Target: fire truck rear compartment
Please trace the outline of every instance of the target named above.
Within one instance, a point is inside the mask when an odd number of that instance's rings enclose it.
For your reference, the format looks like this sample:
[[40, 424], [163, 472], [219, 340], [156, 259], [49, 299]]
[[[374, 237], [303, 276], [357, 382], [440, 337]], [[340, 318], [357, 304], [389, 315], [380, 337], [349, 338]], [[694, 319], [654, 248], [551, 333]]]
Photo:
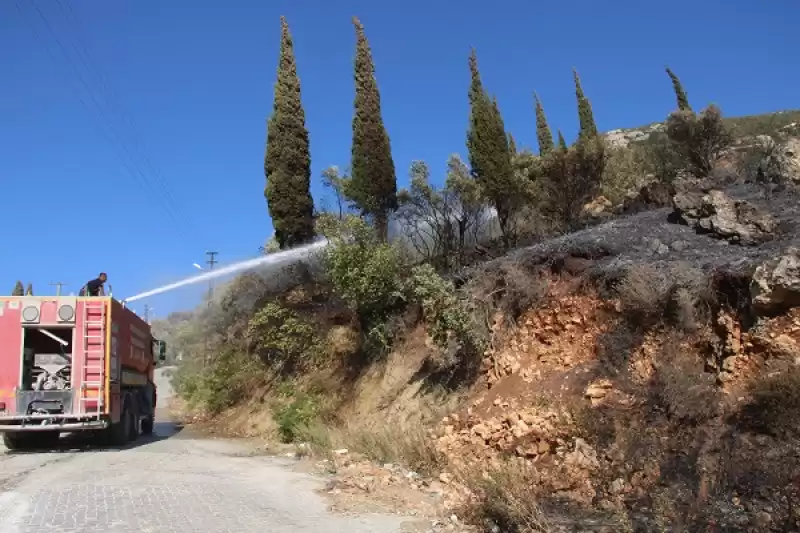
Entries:
[[17, 396], [17, 413], [28, 415], [40, 415], [71, 414], [73, 404], [73, 392], [71, 382], [72, 359], [74, 326], [64, 327], [25, 327], [23, 333], [23, 356], [21, 381]]

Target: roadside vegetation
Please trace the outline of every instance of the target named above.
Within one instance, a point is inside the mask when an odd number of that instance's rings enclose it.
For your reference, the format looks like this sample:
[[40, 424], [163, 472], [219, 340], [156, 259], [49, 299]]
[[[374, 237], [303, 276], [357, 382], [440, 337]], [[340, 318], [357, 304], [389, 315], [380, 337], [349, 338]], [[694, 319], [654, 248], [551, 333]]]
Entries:
[[[784, 252], [739, 245], [748, 238], [767, 247], [782, 241], [776, 232], [769, 240], [753, 235], [769, 226], [764, 218], [724, 225], [707, 194], [734, 185], [794, 199], [792, 178], [784, 156], [798, 112], [727, 120], [715, 105], [695, 112], [678, 77], [668, 69], [677, 108], [649, 138], [612, 146], [598, 130], [578, 72], [573, 72], [579, 130], [572, 143], [550, 125], [537, 95], [531, 117], [536, 126], [538, 150], [520, 149], [504, 125], [499, 105], [482, 80], [475, 49], [464, 64], [471, 73], [466, 161], [455, 155], [448, 160], [446, 174], [433, 180], [427, 163], [416, 160], [409, 170], [409, 188], [398, 190], [388, 135], [383, 125], [376, 73], [364, 27], [356, 19], [356, 93], [352, 160], [347, 173], [331, 166], [322, 178], [336, 200], [335, 210], [309, 211], [309, 147], [288, 23], [282, 19], [282, 47], [265, 160], [266, 196], [276, 233], [262, 249], [267, 254], [323, 236], [332, 244], [308, 261], [265, 274], [248, 272], [229, 283], [217, 301], [159, 323], [178, 367], [173, 379], [178, 392], [192, 410], [213, 418], [238, 407], [268, 413], [273, 437], [325, 456], [342, 447], [381, 463], [399, 463], [429, 477], [452, 472], [471, 495], [458, 512], [485, 531], [559, 532], [567, 516], [575, 523], [601, 519], [622, 531], [742, 531], [766, 520], [763, 531], [790, 531], [798, 508], [788, 475], [769, 461], [733, 464], [708, 450], [725, 448], [734, 457], [757, 457], [740, 436], [777, 439], [773, 452], [789, 463], [797, 459], [798, 378], [793, 370], [758, 373], [737, 391], [743, 402], [729, 402], [736, 371], [729, 357], [745, 343], [725, 329], [725, 316], [741, 329], [756, 327], [747, 275], [725, 268]], [[547, 364], [544, 340], [513, 343], [517, 335], [549, 335], [560, 327], [551, 319], [533, 327], [531, 312], [555, 308], [574, 296], [598, 299], [608, 306], [592, 352], [602, 378], [629, 403], [600, 408], [582, 396], [562, 403], [569, 421], [552, 445], [542, 435], [535, 452], [525, 452], [526, 443], [492, 449], [502, 460], [480, 460], [465, 470], [442, 445], [441, 420], [497, 381], [518, 371], [495, 356], [506, 346], [530, 355], [536, 342], [543, 370]], [[593, 465], [588, 477], [605, 506], [568, 501], [544, 473], [558, 448]], [[594, 227], [626, 217], [634, 229], [619, 239], [648, 239], [635, 258], [599, 265], [598, 260], [627, 253], [609, 237], [590, 239]], [[685, 239], [667, 243], [662, 225], [686, 233]], [[493, 446], [490, 436], [468, 432], [474, 446]], [[778, 212], [784, 204], [765, 193], [759, 197]], [[734, 493], [750, 502], [730, 509], [727, 502]], [[781, 495], [766, 496], [753, 487], [761, 482]], [[574, 318], [566, 332], [585, 327], [587, 318]], [[575, 468], [552, 475], [559, 480], [576, 474]], [[646, 381], [636, 376], [646, 366]]]

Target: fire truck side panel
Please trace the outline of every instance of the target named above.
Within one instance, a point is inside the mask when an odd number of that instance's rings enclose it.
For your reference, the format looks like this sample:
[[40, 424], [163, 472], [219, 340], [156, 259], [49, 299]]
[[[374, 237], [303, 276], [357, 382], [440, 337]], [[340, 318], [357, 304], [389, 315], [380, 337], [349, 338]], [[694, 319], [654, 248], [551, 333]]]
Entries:
[[110, 331], [109, 383], [111, 415], [112, 422], [119, 422], [125, 397], [129, 396], [129, 402], [136, 402], [139, 414], [146, 415], [142, 398], [148, 393], [148, 385], [152, 383], [154, 364], [151, 330], [149, 325], [140, 317], [116, 301], [112, 299], [112, 324]]
[[22, 343], [23, 339], [20, 321], [21, 306], [19, 298], [0, 299], [0, 404], [4, 404], [6, 413], [11, 414], [16, 414], [15, 390], [20, 379], [22, 354]]
[[123, 372], [122, 379], [123, 384], [138, 385], [143, 384], [139, 379], [130, 377], [131, 372], [146, 377], [151, 377], [153, 368], [152, 339], [150, 326], [140, 317], [131, 311], [122, 307], [119, 302], [113, 301], [112, 315], [114, 319], [114, 323], [118, 325], [118, 332], [120, 344], [118, 348], [121, 370], [128, 371], [127, 377]]

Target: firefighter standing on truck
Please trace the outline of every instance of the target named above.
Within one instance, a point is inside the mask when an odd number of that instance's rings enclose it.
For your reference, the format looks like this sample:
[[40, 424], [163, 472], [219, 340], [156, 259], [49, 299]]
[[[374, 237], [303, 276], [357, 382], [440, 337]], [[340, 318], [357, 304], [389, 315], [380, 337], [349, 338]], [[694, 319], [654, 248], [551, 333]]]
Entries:
[[107, 279], [107, 274], [103, 272], [95, 279], [91, 280], [84, 285], [81, 289], [79, 295], [82, 296], [104, 296], [104, 284]]

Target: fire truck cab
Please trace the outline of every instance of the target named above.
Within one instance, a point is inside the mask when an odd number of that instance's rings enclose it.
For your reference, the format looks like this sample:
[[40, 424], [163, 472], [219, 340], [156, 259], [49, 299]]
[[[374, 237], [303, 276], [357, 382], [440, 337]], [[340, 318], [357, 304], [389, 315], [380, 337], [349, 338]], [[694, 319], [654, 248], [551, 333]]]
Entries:
[[111, 444], [120, 445], [153, 432], [157, 393], [153, 379], [155, 366], [165, 359], [166, 343], [153, 338], [149, 324], [113, 297], [39, 296], [0, 297], [0, 429], [6, 447], [12, 450], [31, 448], [50, 448], [57, 444], [60, 434], [65, 432], [92, 431], [104, 436]]

